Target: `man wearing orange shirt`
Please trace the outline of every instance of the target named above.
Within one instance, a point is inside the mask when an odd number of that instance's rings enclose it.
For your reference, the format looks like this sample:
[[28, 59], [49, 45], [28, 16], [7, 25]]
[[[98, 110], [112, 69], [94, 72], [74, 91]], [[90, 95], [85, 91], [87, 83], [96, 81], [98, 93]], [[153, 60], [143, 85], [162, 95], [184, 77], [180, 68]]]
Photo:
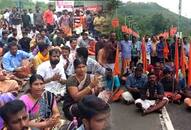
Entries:
[[53, 9], [53, 5], [49, 4], [48, 6], [48, 10], [45, 11], [43, 17], [43, 19], [49, 33], [52, 33], [54, 29], [54, 22], [55, 24]]

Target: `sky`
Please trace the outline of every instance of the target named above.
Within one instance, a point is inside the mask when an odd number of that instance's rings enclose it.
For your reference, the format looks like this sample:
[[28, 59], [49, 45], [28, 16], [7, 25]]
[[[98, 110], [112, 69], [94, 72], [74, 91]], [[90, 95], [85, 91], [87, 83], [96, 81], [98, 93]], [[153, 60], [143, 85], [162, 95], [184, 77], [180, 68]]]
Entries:
[[[144, 3], [151, 2], [155, 2], [164, 7], [165, 8], [166, 8], [173, 12], [178, 14], [179, 11], [178, 10], [179, 0], [120, 0], [123, 2], [129, 2], [127, 1], [136, 2], [146, 2]], [[182, 16], [184, 16], [190, 18], [191, 18], [191, 0], [182, 0]]]

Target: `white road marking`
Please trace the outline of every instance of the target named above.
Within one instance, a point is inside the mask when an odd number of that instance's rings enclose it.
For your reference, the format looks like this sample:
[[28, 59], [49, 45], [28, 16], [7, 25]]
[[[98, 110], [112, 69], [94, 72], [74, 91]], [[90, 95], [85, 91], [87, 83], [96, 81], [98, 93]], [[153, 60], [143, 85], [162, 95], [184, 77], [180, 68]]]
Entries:
[[162, 110], [162, 114], [159, 114], [160, 121], [162, 126], [162, 130], [175, 130], [173, 126], [170, 118], [168, 113], [166, 109], [166, 108], [165, 106]]

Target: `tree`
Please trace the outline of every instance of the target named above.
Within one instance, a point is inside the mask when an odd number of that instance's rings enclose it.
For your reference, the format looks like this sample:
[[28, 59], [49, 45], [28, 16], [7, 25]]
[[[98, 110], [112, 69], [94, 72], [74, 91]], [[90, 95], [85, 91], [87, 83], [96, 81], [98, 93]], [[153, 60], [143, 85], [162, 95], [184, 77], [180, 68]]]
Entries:
[[149, 24], [152, 29], [152, 32], [156, 34], [164, 31], [170, 27], [170, 23], [169, 19], [165, 19], [163, 15], [161, 14], [156, 14], [152, 16], [150, 22], [150, 24]]
[[120, 0], [107, 0], [109, 1], [105, 0], [107, 1], [106, 10], [109, 12], [107, 13], [113, 14], [114, 11], [118, 8], [121, 3]]

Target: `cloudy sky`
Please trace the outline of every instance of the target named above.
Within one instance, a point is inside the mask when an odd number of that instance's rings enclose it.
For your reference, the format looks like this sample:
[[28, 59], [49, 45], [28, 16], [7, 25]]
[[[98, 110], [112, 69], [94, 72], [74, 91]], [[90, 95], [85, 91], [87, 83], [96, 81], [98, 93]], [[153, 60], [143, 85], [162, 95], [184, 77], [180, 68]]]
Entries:
[[[130, 1], [135, 2], [146, 2], [144, 3], [149, 2], [155, 2], [164, 7], [172, 11], [173, 12], [177, 13], [178, 15], [178, 8], [179, 0], [120, 0], [124, 2]], [[182, 0], [182, 15], [186, 17], [191, 18], [191, 0]]]

